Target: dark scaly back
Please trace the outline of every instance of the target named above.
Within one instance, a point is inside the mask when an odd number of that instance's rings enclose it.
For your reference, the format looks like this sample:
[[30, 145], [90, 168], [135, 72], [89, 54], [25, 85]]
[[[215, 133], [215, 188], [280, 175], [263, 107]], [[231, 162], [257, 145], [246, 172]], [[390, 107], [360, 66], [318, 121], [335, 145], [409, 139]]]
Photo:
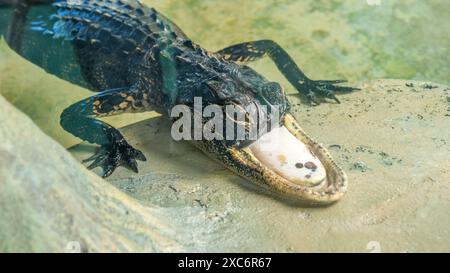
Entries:
[[153, 9], [144, 6], [135, 0], [67, 0], [56, 1], [52, 4], [31, 7], [28, 16], [22, 37], [23, 41], [20, 48], [14, 48], [20, 55], [54, 75], [70, 82], [95, 91], [125, 87], [132, 85], [143, 78], [157, 79], [160, 75], [158, 59], [158, 53], [161, 47], [167, 47], [179, 38], [186, 39], [185, 35], [172, 23]]

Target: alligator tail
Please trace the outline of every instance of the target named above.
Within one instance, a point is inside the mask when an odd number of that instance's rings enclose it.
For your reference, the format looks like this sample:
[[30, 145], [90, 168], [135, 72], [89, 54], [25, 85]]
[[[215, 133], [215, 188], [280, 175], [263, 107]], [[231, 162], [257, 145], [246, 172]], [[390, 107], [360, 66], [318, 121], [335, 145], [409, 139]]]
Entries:
[[0, 0], [0, 38], [6, 38], [10, 24], [11, 14], [12, 14], [13, 2], [12, 0]]

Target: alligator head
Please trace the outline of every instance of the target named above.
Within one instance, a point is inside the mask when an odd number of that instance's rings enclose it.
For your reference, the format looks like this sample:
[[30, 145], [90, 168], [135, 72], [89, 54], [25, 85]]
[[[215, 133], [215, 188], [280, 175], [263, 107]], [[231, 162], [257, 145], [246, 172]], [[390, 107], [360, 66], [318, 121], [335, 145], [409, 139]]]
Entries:
[[[220, 106], [224, 114], [223, 127], [230, 125], [226, 121], [230, 118], [225, 109], [227, 105], [237, 106], [250, 117], [242, 121], [233, 121], [237, 127], [232, 129], [236, 132], [238, 127], [242, 127], [245, 132], [245, 140], [223, 138], [192, 140], [193, 144], [209, 156], [244, 178], [272, 192], [284, 199], [305, 205], [326, 205], [334, 203], [343, 197], [347, 189], [347, 177], [343, 170], [335, 163], [327, 149], [304, 132], [291, 113], [289, 104], [284, 92], [279, 84], [262, 81], [258, 88], [254, 83], [250, 92], [236, 81], [230, 89], [230, 84], [226, 82], [215, 81], [207, 84], [208, 92], [203, 87], [201, 96], [206, 104]], [[263, 129], [256, 134], [256, 139], [247, 139], [252, 128]], [[203, 118], [203, 125], [207, 124], [211, 119]], [[206, 98], [205, 94], [212, 94], [214, 96]], [[195, 112], [194, 107], [190, 109]], [[246, 77], [241, 75], [241, 79]]]

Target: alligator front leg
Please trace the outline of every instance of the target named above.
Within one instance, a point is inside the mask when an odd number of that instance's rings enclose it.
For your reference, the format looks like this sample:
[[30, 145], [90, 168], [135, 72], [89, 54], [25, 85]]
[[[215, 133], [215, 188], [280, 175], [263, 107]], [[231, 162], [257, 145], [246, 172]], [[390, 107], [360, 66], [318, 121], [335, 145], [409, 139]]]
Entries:
[[318, 81], [310, 80], [300, 69], [288, 53], [280, 46], [275, 42], [271, 40], [262, 40], [234, 45], [217, 52], [223, 59], [243, 64], [259, 59], [267, 55], [272, 59], [281, 72], [296, 89], [307, 97], [312, 104], [319, 104], [320, 102], [319, 98], [327, 98], [335, 100], [338, 103], [340, 103], [339, 99], [335, 96], [335, 92], [350, 92], [358, 89], [350, 87], [337, 86], [336, 84], [347, 82], [345, 80], [323, 81]]
[[126, 112], [141, 112], [150, 110], [146, 101], [146, 97], [141, 90], [129, 89], [120, 89], [105, 91], [75, 104], [64, 110], [61, 116], [61, 125], [67, 131], [84, 140], [101, 146], [99, 152], [83, 162], [94, 162], [87, 168], [92, 169], [98, 167], [103, 167], [103, 177], [109, 177], [117, 167], [123, 165], [128, 167], [132, 170], [137, 173], [138, 169], [136, 160], [146, 161], [144, 154], [140, 151], [134, 148], [127, 142], [119, 131], [110, 125], [94, 118], [98, 117], [114, 115]]

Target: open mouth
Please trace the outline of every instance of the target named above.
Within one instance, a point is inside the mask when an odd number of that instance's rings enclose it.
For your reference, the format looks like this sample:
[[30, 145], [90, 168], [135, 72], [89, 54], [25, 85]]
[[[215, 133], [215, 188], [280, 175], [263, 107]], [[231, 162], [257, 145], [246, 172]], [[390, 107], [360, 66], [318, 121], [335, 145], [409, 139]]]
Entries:
[[347, 191], [347, 187], [348, 181], [347, 176], [344, 172], [333, 160], [329, 152], [320, 144], [305, 133], [291, 115], [287, 114], [283, 119], [282, 126], [266, 134], [257, 141], [248, 147], [237, 152], [236, 156], [243, 157], [247, 164], [256, 171], [252, 180], [267, 188], [271, 191], [289, 199], [310, 205], [329, 205], [341, 199]]
[[249, 147], [250, 151], [261, 163], [274, 172], [289, 181], [296, 184], [309, 187], [313, 187], [322, 184], [326, 179], [326, 170], [323, 164], [313, 152], [301, 141], [294, 136], [285, 126], [281, 126], [272, 130], [260, 138]]
[[283, 199], [306, 205], [329, 205], [341, 199], [346, 194], [348, 179], [343, 170], [335, 163], [327, 150], [304, 132], [292, 116], [288, 114], [283, 117], [280, 128], [274, 129], [246, 148], [228, 147], [221, 141], [193, 141], [196, 146], [225, 166], [246, 179], [274, 193]]

